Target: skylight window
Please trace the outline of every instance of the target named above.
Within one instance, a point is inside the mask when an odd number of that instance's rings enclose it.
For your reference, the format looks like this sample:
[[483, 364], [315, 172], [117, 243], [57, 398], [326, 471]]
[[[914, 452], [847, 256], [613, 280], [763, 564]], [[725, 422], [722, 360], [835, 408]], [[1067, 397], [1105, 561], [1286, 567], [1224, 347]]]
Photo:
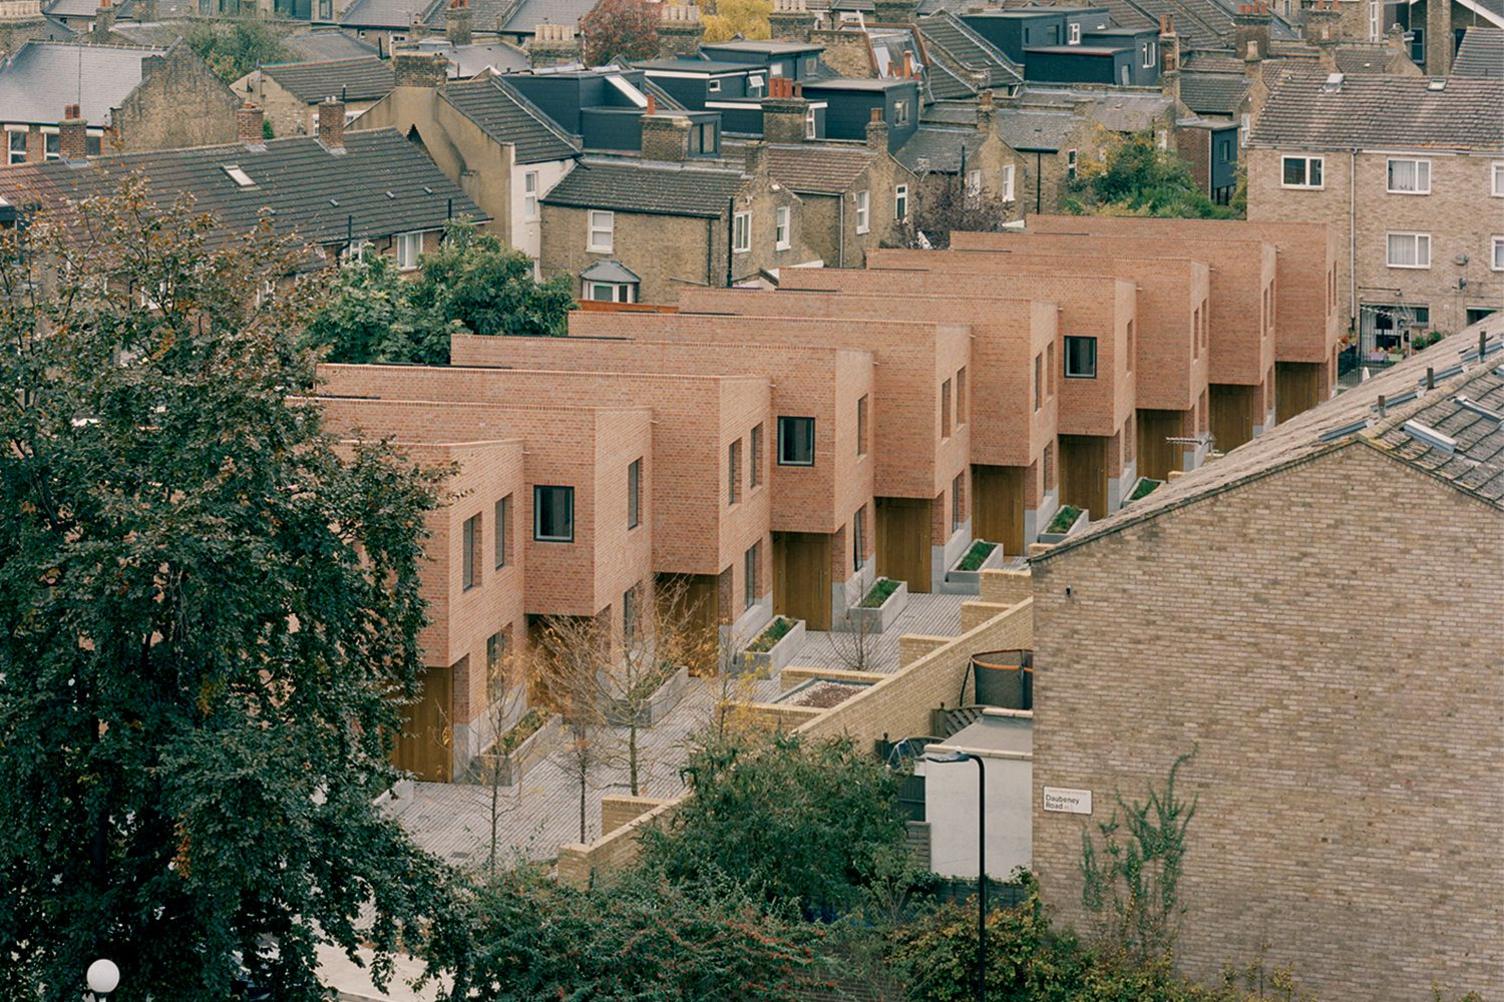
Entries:
[[255, 186], [256, 182], [238, 165], [228, 164], [230, 165], [223, 165], [223, 169], [227, 176], [239, 186], [243, 188]]

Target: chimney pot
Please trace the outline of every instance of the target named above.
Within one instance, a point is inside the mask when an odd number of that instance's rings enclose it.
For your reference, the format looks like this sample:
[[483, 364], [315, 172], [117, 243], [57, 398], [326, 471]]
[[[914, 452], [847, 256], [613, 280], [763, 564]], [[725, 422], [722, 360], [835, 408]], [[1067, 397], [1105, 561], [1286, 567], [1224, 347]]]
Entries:
[[344, 152], [343, 136], [345, 124], [345, 104], [331, 96], [318, 106], [318, 140], [330, 152]]
[[87, 122], [81, 117], [78, 104], [69, 104], [65, 106], [63, 119], [59, 122], [59, 156], [65, 160], [81, 160], [87, 157]]

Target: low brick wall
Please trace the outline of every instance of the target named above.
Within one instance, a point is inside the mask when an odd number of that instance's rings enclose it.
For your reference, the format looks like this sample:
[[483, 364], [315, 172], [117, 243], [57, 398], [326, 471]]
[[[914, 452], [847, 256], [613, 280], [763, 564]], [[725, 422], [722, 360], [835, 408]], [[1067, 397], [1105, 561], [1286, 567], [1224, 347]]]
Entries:
[[601, 806], [602, 834], [608, 834], [628, 823], [660, 806], [670, 803], [671, 799], [618, 795], [608, 795], [603, 798]]
[[1032, 577], [1028, 569], [990, 569], [981, 572], [979, 597], [982, 602], [1011, 605], [1032, 597]]
[[782, 691], [788, 691], [812, 679], [824, 679], [842, 681], [875, 683], [887, 677], [885, 673], [826, 668], [815, 666], [791, 666], [784, 668], [780, 674], [779, 683]]
[[803, 707], [790, 704], [762, 703], [753, 703], [743, 708], [744, 720], [755, 726], [765, 726], [771, 730], [788, 732], [798, 730], [805, 724], [825, 714], [827, 710], [816, 707]]
[[[882, 676], [877, 682], [828, 711], [757, 703], [751, 709], [760, 714], [766, 711], [813, 741], [848, 735], [860, 749], [869, 749], [881, 736], [899, 737], [929, 733], [929, 712], [943, 703], [954, 706], [972, 654], [985, 651], [1033, 648], [1033, 599], [1027, 598], [1006, 608], [955, 638], [905, 636], [900, 638], [901, 661], [906, 650], [912, 656], [897, 673]], [[603, 825], [607, 832], [590, 844], [571, 843], [560, 846], [556, 872], [559, 881], [584, 888], [633, 863], [639, 854], [638, 836], [644, 826], [666, 822], [683, 798], [665, 802], [634, 818], [620, 820], [631, 808], [627, 802], [640, 803], [648, 798], [616, 798], [609, 821], [603, 801]], [[967, 603], [985, 607], [987, 603]]]
[[963, 632], [970, 630], [1005, 612], [1010, 606], [1006, 604], [977, 601], [969, 601], [963, 603], [960, 610], [960, 622]]
[[902, 670], [927, 655], [953, 642], [957, 638], [944, 636], [931, 635], [907, 634], [901, 636], [899, 642], [899, 663]]

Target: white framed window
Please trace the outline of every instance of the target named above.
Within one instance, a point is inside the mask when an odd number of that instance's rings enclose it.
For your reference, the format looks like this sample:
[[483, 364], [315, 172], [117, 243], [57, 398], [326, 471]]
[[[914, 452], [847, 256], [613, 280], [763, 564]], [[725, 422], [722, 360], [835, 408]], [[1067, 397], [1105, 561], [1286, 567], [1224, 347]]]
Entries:
[[901, 222], [906, 220], [908, 212], [908, 186], [905, 184], [896, 185], [895, 192], [895, 219]]
[[60, 144], [60, 134], [56, 132], [44, 133], [44, 159], [49, 161], [56, 160], [61, 158]]
[[529, 220], [538, 218], [538, 195], [539, 173], [536, 169], [524, 172], [523, 182], [524, 218]]
[[1491, 194], [1495, 197], [1504, 197], [1504, 161], [1499, 162], [1494, 162], [1491, 166]]
[[1282, 161], [1282, 172], [1281, 183], [1283, 188], [1320, 189], [1324, 187], [1324, 158], [1319, 156], [1283, 156]]
[[637, 287], [635, 283], [592, 282], [586, 281], [582, 293], [582, 297], [588, 300], [600, 302], [633, 303], [637, 301], [636, 291]]
[[909, 109], [907, 100], [897, 100], [894, 104], [894, 125], [904, 125], [908, 123], [909, 119]]
[[1387, 191], [1391, 193], [1420, 194], [1429, 194], [1431, 187], [1431, 161], [1426, 159], [1390, 158], [1387, 162]]
[[587, 250], [602, 253], [612, 253], [614, 238], [614, 212], [602, 210], [589, 210], [588, 215], [589, 232], [588, 237]]
[[353, 264], [363, 261], [366, 253], [370, 245], [369, 241], [361, 240], [355, 240], [341, 248], [340, 259], [342, 264]]
[[807, 75], [812, 75], [816, 73], [818, 69], [818, 61], [816, 57], [811, 56], [805, 58], [805, 70]]
[[976, 200], [982, 192], [982, 174], [980, 169], [974, 169], [968, 171], [965, 177], [964, 188], [965, 195], [968, 200]]
[[805, 135], [807, 139], [815, 139], [817, 130], [816, 115], [816, 110], [812, 106], [807, 109], [805, 117]]
[[1431, 249], [1431, 239], [1429, 233], [1397, 232], [1387, 233], [1386, 245], [1386, 264], [1392, 268], [1428, 269], [1430, 265]]
[[1239, 145], [1240, 149], [1246, 147], [1251, 126], [1251, 114], [1245, 113], [1240, 116], [1239, 135]]
[[856, 205], [856, 234], [867, 234], [870, 230], [870, 193], [867, 189], [856, 193], [855, 197]]
[[1079, 45], [1081, 40], [1081, 23], [1072, 23], [1068, 25], [1068, 33], [1067, 44], [1072, 45]]
[[747, 84], [749, 92], [752, 96], [760, 96], [764, 86], [764, 76], [760, 73], [754, 73], [749, 75]]
[[1077, 175], [1078, 161], [1078, 150], [1069, 148], [1066, 152], [1066, 175], [1069, 180], [1075, 180]]
[[707, 88], [707, 92], [713, 94], [720, 93], [722, 88], [720, 80], [712, 79], [708, 81]]
[[775, 210], [775, 249], [780, 250], [790, 249], [791, 244], [791, 209], [787, 206], [778, 206]]
[[8, 155], [8, 164], [24, 163], [27, 158], [27, 144], [28, 136], [26, 131], [10, 131], [8, 135], [7, 145]]
[[735, 212], [733, 219], [733, 250], [737, 253], [744, 253], [751, 250], [751, 211]]
[[1504, 236], [1496, 235], [1492, 237], [1491, 256], [1491, 269], [1495, 271], [1504, 271]]
[[398, 234], [395, 239], [396, 258], [399, 270], [409, 271], [417, 269], [422, 247], [422, 232], [410, 232]]
[[1015, 171], [1014, 165], [1008, 164], [1001, 167], [1000, 186], [1001, 198], [1004, 203], [1015, 201], [1015, 191], [1014, 187]]
[[1145, 45], [1144, 54], [1143, 68], [1148, 69], [1155, 67], [1157, 60], [1157, 42], [1151, 40]]

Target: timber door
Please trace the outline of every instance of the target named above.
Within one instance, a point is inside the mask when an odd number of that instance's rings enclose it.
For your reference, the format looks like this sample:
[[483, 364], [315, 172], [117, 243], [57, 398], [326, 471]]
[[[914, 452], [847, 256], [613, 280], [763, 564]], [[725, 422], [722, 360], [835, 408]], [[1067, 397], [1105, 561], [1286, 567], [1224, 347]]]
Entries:
[[708, 676], [716, 673], [718, 661], [719, 637], [718, 628], [722, 620], [718, 603], [719, 580], [717, 575], [663, 574], [658, 577], [655, 600], [665, 603], [674, 602], [678, 606], [662, 609], [662, 623], [683, 623], [685, 629], [693, 633], [693, 642], [686, 645], [692, 657], [691, 674]]
[[1180, 469], [1184, 445], [1170, 442], [1169, 438], [1185, 436], [1189, 412], [1169, 410], [1137, 410], [1137, 474], [1159, 480], [1166, 480], [1170, 472]]
[[776, 532], [772, 534], [774, 565], [774, 608], [777, 613], [805, 621], [807, 629], [825, 631], [830, 629], [832, 596], [831, 577], [831, 537], [826, 534], [812, 533]]
[[451, 717], [453, 668], [431, 667], [425, 670], [422, 694], [417, 702], [404, 707], [401, 728], [393, 750], [393, 763], [399, 768], [410, 772], [421, 781], [448, 782], [452, 779], [452, 722]]
[[999, 543], [1007, 554], [1019, 554], [1023, 553], [1024, 511], [1027, 506], [1025, 495], [1026, 467], [974, 465], [972, 469], [973, 501], [973, 538]]
[[1319, 403], [1321, 399], [1321, 385], [1324, 363], [1276, 362], [1276, 423], [1283, 423]]
[[1222, 384], [1211, 384], [1209, 396], [1209, 419], [1214, 448], [1218, 451], [1225, 453], [1251, 440], [1259, 390], [1257, 386]]
[[907, 582], [910, 593], [931, 592], [931, 499], [895, 498], [878, 497], [876, 503], [877, 575]]
[[1060, 481], [1061, 501], [1089, 511], [1091, 519], [1095, 520], [1107, 517], [1107, 479], [1109, 438], [1100, 436], [1083, 436], [1061, 435], [1059, 439], [1060, 457]]

